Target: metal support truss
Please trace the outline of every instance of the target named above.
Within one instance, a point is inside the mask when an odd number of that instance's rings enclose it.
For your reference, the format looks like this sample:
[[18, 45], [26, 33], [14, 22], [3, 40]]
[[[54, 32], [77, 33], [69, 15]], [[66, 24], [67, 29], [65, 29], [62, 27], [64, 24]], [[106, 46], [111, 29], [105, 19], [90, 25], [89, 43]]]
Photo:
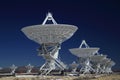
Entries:
[[[82, 74], [90, 73], [90, 71], [94, 71], [92, 72], [96, 71], [93, 69], [91, 64], [90, 61], [89, 57], [85, 57], [87, 58], [83, 58], [86, 60], [82, 63], [84, 64], [80, 66], [82, 66], [80, 70], [80, 72], [84, 73]], [[89, 48], [89, 47], [85, 40], [83, 40], [79, 48]]]
[[49, 74], [52, 70], [56, 69], [57, 67], [61, 69], [59, 70], [63, 70], [67, 67], [66, 66], [63, 62], [58, 59], [58, 55], [60, 47], [58, 43], [55, 47], [55, 45], [51, 46], [50, 46], [43, 44], [41, 48], [39, 48], [39, 55], [43, 57], [46, 61], [45, 64], [42, 65], [40, 69], [41, 74], [45, 74], [45, 75]]
[[91, 66], [90, 61], [88, 57], [83, 64], [81, 70], [80, 68], [80, 72], [82, 72], [84, 74], [90, 73], [90, 71], [94, 71], [92, 72], [96, 71], [91, 67], [92, 65]]
[[31, 73], [32, 69], [33, 67], [35, 67], [30, 64], [29, 64], [25, 67], [27, 68], [27, 72], [25, 73]]
[[16, 67], [14, 64], [10, 67], [11, 71], [11, 74], [14, 74], [16, 69], [17, 69], [17, 65]]
[[42, 24], [43, 25], [45, 25], [48, 20], [50, 21], [50, 20], [54, 23], [52, 24], [57, 24], [57, 23], [52, 16], [52, 14], [50, 13], [48, 13], [45, 19]]

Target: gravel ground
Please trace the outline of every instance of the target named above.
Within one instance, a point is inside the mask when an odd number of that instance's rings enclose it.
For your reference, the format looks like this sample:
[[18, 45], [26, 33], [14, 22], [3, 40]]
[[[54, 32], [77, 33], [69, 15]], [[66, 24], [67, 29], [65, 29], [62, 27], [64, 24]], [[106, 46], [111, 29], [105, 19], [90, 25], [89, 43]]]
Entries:
[[46, 76], [32, 77], [27, 77], [29, 78], [21, 77], [1, 77], [0, 80], [120, 80], [120, 75], [116, 74], [117, 75], [108, 75], [95, 78], [96, 77], [88, 77], [74, 76]]

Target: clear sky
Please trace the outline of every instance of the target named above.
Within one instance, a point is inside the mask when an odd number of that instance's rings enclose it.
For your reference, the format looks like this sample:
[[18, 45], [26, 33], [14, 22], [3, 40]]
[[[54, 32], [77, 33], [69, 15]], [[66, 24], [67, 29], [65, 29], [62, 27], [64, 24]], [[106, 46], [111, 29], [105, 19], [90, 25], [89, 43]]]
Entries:
[[37, 0], [18, 0], [3, 0], [5, 1], [0, 1], [0, 67], [6, 67], [10, 66], [14, 64], [18, 66], [26, 65], [30, 63], [33, 65], [37, 66], [41, 65], [45, 62], [44, 61], [41, 57], [37, 56], [37, 52], [36, 50], [40, 45], [30, 40], [21, 32], [21, 28], [32, 25], [41, 24], [46, 16], [47, 12], [52, 12], [54, 19], [58, 22], [56, 23], [65, 24], [70, 24], [78, 26], [79, 29], [77, 31], [71, 38], [62, 44], [62, 48], [60, 51], [60, 56], [62, 61], [68, 64], [77, 59], [77, 57], [76, 57], [70, 53], [68, 49], [73, 48], [79, 47], [80, 44], [83, 39], [87, 42], [89, 46], [94, 47], [99, 47], [101, 48], [99, 52], [103, 54], [107, 54], [109, 58], [110, 58], [116, 62], [116, 66], [113, 68], [117, 68], [120, 69], [120, 40], [120, 3], [116, 0], [107, 0], [109, 1], [103, 0], [52, 0]]

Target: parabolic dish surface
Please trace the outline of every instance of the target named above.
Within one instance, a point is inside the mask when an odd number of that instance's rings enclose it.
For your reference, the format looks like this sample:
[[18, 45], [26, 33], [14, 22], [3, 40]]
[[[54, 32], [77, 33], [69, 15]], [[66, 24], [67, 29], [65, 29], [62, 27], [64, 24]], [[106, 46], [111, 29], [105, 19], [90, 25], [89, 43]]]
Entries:
[[88, 57], [93, 55], [100, 49], [98, 48], [72, 48], [74, 49], [69, 49], [72, 54], [78, 57]]
[[22, 28], [22, 30], [24, 33], [29, 39], [34, 41], [40, 44], [46, 43], [44, 44], [55, 43], [61, 43], [68, 39], [75, 33], [78, 28], [77, 27], [72, 25], [58, 24], [54, 25], [56, 24], [47, 24], [43, 25], [37, 25], [29, 26]]
[[111, 60], [112, 59], [107, 58], [103, 60], [101, 64], [106, 65], [104, 64], [108, 64]]
[[90, 57], [91, 61], [95, 62], [99, 62], [105, 59], [106, 57], [106, 55], [101, 55], [103, 56], [99, 55], [95, 55]]
[[107, 63], [108, 66], [112, 66], [116, 64], [115, 63], [114, 61], [111, 61]]

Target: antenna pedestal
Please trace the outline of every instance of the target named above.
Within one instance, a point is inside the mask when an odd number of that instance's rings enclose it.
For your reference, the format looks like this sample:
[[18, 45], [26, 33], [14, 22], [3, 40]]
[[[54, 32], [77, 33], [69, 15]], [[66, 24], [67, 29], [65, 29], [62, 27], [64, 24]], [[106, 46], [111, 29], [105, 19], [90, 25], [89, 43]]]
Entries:
[[45, 75], [49, 74], [52, 70], [56, 69], [56, 67], [60, 68], [60, 70], [64, 70], [66, 67], [66, 65], [58, 59], [59, 49], [60, 49], [60, 45], [58, 44], [54, 45], [56, 44], [52, 45], [47, 45], [43, 44], [41, 48], [38, 49], [39, 53], [39, 55], [43, 57], [46, 61], [45, 64], [42, 65], [40, 69], [41, 73], [41, 74], [45, 74]]
[[17, 69], [17, 65], [16, 67], [14, 64], [10, 67], [11, 71], [11, 74], [14, 74], [16, 69]]
[[30, 74], [32, 70], [33, 67], [35, 67], [30, 64], [29, 64], [25, 67], [27, 68], [27, 72], [26, 73]]
[[82, 66], [82, 69], [81, 67], [80, 72], [84, 72], [82, 73], [85, 74], [90, 73], [90, 71], [94, 71], [94, 70], [91, 66], [89, 58], [87, 59], [86, 59]]

